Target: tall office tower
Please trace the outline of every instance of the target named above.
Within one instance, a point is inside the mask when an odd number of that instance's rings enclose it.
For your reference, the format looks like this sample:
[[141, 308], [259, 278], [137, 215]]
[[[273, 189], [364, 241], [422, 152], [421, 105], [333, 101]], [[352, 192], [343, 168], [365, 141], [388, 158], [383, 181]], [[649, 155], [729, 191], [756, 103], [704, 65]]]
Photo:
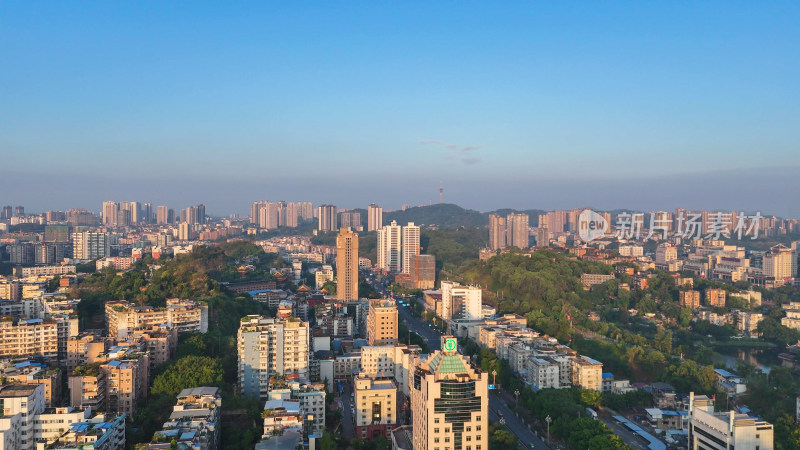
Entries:
[[369, 301], [369, 310], [367, 320], [368, 343], [372, 346], [377, 345], [393, 345], [398, 343], [398, 313], [396, 305], [392, 300], [384, 299], [374, 299]]
[[328, 232], [336, 230], [337, 220], [337, 210], [336, 206], [332, 205], [321, 205], [318, 209], [318, 231]]
[[240, 392], [249, 397], [264, 399], [268, 398], [270, 377], [274, 375], [281, 376], [295, 375], [300, 379], [309, 379], [309, 326], [307, 322], [291, 318], [287, 319], [268, 318], [256, 315], [250, 315], [242, 319], [237, 337], [238, 363], [238, 381]]
[[73, 246], [73, 256], [75, 259], [90, 260], [106, 257], [110, 255], [110, 241], [108, 233], [96, 232], [91, 232], [85, 231], [83, 232], [76, 232], [72, 234]]
[[304, 221], [311, 221], [314, 217], [314, 213], [313, 206], [311, 202], [300, 202], [300, 218]]
[[411, 389], [411, 406], [413, 418], [413, 448], [417, 450], [433, 450], [448, 447], [452, 449], [488, 449], [489, 436], [488, 409], [488, 374], [472, 366], [467, 358], [457, 353], [457, 343], [454, 337], [444, 337], [443, 351], [435, 351], [424, 361], [415, 368]]
[[102, 224], [108, 226], [113, 226], [117, 225], [117, 222], [119, 207], [117, 203], [113, 201], [104, 201], [102, 205]]
[[167, 219], [167, 223], [174, 223], [175, 221], [175, 210], [170, 208], [171, 209], [168, 209]]
[[368, 226], [367, 231], [373, 231], [382, 228], [383, 224], [383, 208], [375, 204], [370, 204], [368, 207]]
[[762, 266], [764, 275], [768, 277], [772, 277], [776, 282], [782, 283], [796, 276], [797, 268], [796, 259], [792, 250], [784, 245], [781, 244], [773, 246], [763, 258], [763, 262]]
[[9, 219], [11, 218], [13, 214], [13, 210], [12, 206], [8, 205], [4, 206], [2, 211], [2, 215], [0, 215], [0, 218], [5, 219]]
[[526, 214], [519, 214], [511, 213], [506, 217], [507, 233], [507, 244], [512, 247], [516, 247], [522, 249], [527, 249], [529, 246], [529, 216]]
[[442, 305], [442, 318], [446, 320], [457, 319], [475, 320], [482, 318], [482, 290], [477, 287], [471, 287], [463, 286], [456, 282], [452, 281], [441, 281]]
[[291, 202], [286, 205], [286, 211], [285, 226], [294, 228], [298, 226], [300, 214], [301, 206], [300, 202]]
[[493, 250], [499, 250], [506, 247], [506, 219], [496, 214], [490, 214], [489, 218], [490, 222], [489, 227], [489, 247]]
[[19, 217], [25, 215], [24, 206], [16, 206], [14, 215]]
[[394, 273], [398, 273], [402, 268], [402, 227], [397, 225], [396, 221], [392, 221], [390, 225], [385, 226], [379, 229], [377, 233], [377, 266], [383, 270]]
[[402, 227], [402, 273], [410, 273], [411, 259], [420, 254], [420, 228], [410, 221], [407, 226]]
[[159, 205], [156, 209], [156, 224], [165, 224], [169, 223], [169, 211], [168, 207], [163, 205]]
[[352, 232], [350, 229], [342, 228], [337, 237], [337, 254], [336, 259], [337, 281], [337, 296], [338, 300], [346, 301], [351, 300], [358, 300], [358, 234]]
[[142, 210], [142, 214], [143, 218], [142, 222], [145, 223], [152, 223], [153, 221], [153, 213], [152, 204], [150, 203], [144, 203]]

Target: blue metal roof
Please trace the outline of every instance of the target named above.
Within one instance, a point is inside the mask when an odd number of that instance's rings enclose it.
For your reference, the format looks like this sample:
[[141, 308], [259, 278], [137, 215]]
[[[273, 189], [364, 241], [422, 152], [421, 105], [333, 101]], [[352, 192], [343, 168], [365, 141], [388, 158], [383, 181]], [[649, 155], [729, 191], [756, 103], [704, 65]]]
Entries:
[[649, 433], [644, 430], [640, 427], [623, 416], [615, 415], [617, 416], [613, 416], [614, 419], [620, 422], [633, 432], [639, 435], [645, 439], [649, 442], [648, 448], [651, 450], [666, 450], [666, 445], [661, 441], [656, 438]]
[[614, 374], [610, 372], [606, 372], [602, 373], [602, 378], [614, 378]]
[[732, 374], [726, 370], [724, 369], [715, 369], [714, 372], [721, 376], [726, 377], [724, 378], [734, 377], [737, 375]]

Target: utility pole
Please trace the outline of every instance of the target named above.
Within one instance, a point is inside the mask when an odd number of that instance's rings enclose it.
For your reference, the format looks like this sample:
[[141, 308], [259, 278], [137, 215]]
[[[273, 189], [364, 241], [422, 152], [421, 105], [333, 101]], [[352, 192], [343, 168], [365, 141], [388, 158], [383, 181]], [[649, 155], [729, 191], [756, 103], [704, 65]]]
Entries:
[[439, 203], [441, 204], [443, 201], [443, 183], [444, 182], [440, 181], [440, 186], [439, 191], [440, 195], [440, 199]]

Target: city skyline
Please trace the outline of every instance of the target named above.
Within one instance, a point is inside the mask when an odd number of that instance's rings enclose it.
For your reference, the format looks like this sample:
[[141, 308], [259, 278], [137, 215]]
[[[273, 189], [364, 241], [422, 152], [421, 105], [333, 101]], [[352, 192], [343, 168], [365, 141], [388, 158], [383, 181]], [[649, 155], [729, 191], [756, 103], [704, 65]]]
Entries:
[[[800, 65], [784, 56], [796, 53], [800, 37], [795, 26], [800, 15], [797, 5], [733, 5], [715, 2], [699, 5], [563, 5], [512, 3], [499, 7], [411, 3], [400, 5], [269, 5], [251, 8], [201, 4], [186, 9], [178, 5], [139, 4], [73, 8], [69, 5], [14, 4], [4, 9], [3, 69], [0, 74], [1, 145], [6, 172], [0, 181], [0, 192], [14, 192], [25, 205], [79, 199], [93, 203], [122, 192], [157, 203], [175, 204], [180, 191], [188, 204], [206, 201], [212, 211], [245, 211], [249, 200], [236, 204], [241, 192], [258, 191], [258, 197], [291, 198], [290, 193], [319, 202], [365, 204], [382, 197], [388, 206], [437, 202], [439, 182], [444, 182], [444, 201], [486, 211], [492, 195], [504, 194], [506, 207], [554, 209], [584, 206], [670, 209], [684, 198], [703, 197], [697, 208], [764, 209], [783, 216], [800, 217], [791, 195], [800, 185], [792, 174], [800, 165], [796, 148], [799, 89], [795, 82]], [[391, 167], [400, 175], [391, 183], [373, 167]], [[298, 185], [292, 181], [309, 170], [322, 175]], [[653, 182], [664, 184], [663, 190], [641, 188]], [[548, 199], [553, 204], [530, 202], [531, 197]], [[779, 194], [754, 199], [751, 192]], [[329, 198], [312, 198], [321, 191]]]

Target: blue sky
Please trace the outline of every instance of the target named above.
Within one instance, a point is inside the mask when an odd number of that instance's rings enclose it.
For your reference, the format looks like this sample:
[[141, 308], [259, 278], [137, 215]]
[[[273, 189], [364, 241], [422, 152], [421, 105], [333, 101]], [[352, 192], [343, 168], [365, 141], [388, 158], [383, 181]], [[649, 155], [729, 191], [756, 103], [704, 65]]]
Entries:
[[392, 207], [437, 201], [439, 181], [444, 181], [446, 200], [477, 209], [602, 207], [655, 209], [691, 205], [700, 208], [731, 207], [799, 217], [797, 169], [800, 165], [800, 4], [791, 2], [659, 2], [354, 2], [276, 3], [128, 2], [9, 2], [0, 11], [0, 151], [4, 176], [0, 176], [0, 204], [24, 204], [32, 210], [81, 206], [97, 209], [102, 199], [134, 199], [178, 207], [204, 201], [212, 213], [243, 212], [254, 199], [310, 200], [357, 208], [373, 201]]

